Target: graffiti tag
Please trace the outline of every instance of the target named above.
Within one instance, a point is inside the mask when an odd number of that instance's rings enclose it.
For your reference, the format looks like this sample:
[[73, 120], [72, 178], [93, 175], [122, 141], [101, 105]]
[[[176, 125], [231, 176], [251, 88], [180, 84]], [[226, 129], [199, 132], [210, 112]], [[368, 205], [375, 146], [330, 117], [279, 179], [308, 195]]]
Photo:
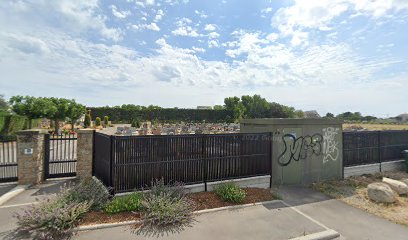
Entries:
[[323, 163], [327, 163], [329, 161], [336, 161], [339, 156], [338, 142], [335, 138], [338, 133], [339, 129], [337, 128], [330, 127], [326, 128], [323, 128]]
[[[315, 155], [317, 156], [321, 154], [322, 150], [322, 142], [323, 138], [321, 134], [317, 133], [313, 135], [301, 136], [297, 138], [292, 134], [286, 134], [282, 136], [282, 140], [284, 144], [284, 148], [283, 152], [279, 155], [278, 160], [278, 164], [282, 166], [286, 166], [290, 164], [292, 160], [297, 161], [301, 159], [305, 159], [310, 156]], [[289, 153], [289, 158], [284, 158], [286, 153]]]

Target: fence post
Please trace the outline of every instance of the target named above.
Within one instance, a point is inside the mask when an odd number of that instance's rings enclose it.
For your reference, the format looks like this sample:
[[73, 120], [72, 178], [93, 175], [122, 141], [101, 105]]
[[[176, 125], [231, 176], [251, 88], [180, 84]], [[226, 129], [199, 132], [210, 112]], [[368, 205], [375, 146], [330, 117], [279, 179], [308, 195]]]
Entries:
[[202, 145], [201, 154], [203, 162], [204, 168], [203, 178], [204, 182], [205, 192], [207, 192], [207, 188], [208, 170], [208, 161], [205, 155], [205, 138], [206, 140], [204, 133], [202, 136]]
[[76, 173], [78, 178], [80, 179], [84, 179], [90, 177], [92, 177], [93, 160], [94, 136], [94, 131], [96, 130], [90, 129], [79, 129], [77, 133], [77, 160]]
[[379, 171], [382, 172], [382, 168], [381, 155], [381, 146], [380, 142], [381, 136], [380, 138], [381, 134], [381, 131], [378, 131], [377, 136], [378, 134], [377, 142], [378, 140], [378, 155], [379, 167]]
[[44, 138], [45, 132], [41, 130], [25, 130], [17, 132], [17, 160], [18, 166], [17, 171], [19, 184], [39, 184], [45, 180], [44, 167], [45, 166], [44, 161], [45, 154], [44, 143]]
[[116, 136], [112, 135], [110, 137], [110, 163], [109, 170], [110, 168], [109, 177], [109, 186], [111, 189], [111, 193], [114, 194], [115, 192], [115, 190], [113, 184], [113, 168], [114, 150], [114, 145], [115, 137]]
[[273, 150], [273, 134], [271, 131], [269, 134], [268, 144], [269, 142], [269, 155], [271, 167], [270, 165], [270, 182], [269, 187], [272, 188], [272, 183], [273, 179], [272, 177], [273, 171], [272, 167], [273, 169], [273, 156], [272, 158]]

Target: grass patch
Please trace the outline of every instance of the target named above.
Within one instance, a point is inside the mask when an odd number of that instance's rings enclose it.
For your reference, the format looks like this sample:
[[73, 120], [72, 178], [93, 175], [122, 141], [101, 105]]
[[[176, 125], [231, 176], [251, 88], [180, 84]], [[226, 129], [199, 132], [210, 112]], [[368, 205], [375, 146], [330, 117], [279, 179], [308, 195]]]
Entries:
[[142, 210], [142, 207], [143, 193], [139, 192], [136, 192], [131, 194], [123, 196], [116, 197], [105, 206], [104, 211], [105, 212], [109, 214], [113, 214], [123, 212], [127, 212], [138, 211]]

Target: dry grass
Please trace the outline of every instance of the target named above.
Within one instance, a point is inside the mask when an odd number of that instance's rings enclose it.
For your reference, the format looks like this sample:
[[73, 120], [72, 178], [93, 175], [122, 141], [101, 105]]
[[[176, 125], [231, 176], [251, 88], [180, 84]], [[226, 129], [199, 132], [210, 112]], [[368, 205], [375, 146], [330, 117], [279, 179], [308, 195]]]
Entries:
[[392, 204], [383, 204], [374, 202], [369, 199], [367, 195], [367, 186], [369, 183], [381, 181], [383, 176], [392, 178], [398, 180], [404, 178], [408, 178], [408, 173], [402, 172], [386, 172], [380, 174], [357, 176], [351, 177], [344, 180], [322, 182], [314, 184], [313, 188], [325, 193], [346, 203], [353, 206], [364, 210], [375, 215], [379, 216], [402, 225], [408, 226], [408, 196], [397, 196], [397, 201]]
[[343, 129], [346, 130], [354, 130], [352, 129], [358, 130], [362, 130], [364, 129], [373, 131], [384, 130], [408, 130], [408, 124], [377, 124], [359, 123], [344, 123], [343, 125]]

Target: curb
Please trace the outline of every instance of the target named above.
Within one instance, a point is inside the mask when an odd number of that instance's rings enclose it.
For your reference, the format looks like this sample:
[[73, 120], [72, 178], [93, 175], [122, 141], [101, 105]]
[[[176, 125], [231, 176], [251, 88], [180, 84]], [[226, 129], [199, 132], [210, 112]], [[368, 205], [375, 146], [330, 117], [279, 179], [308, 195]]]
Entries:
[[340, 235], [339, 233], [331, 229], [329, 229], [324, 231], [306, 235], [304, 236], [293, 238], [289, 239], [292, 240], [329, 240], [338, 238]]
[[106, 228], [110, 228], [114, 227], [130, 225], [140, 223], [142, 223], [142, 220], [131, 220], [133, 221], [128, 221], [113, 223], [107, 223], [91, 225], [80, 226], [73, 229], [72, 231], [75, 232], [90, 230], [102, 229]]
[[[108, 228], [130, 225], [140, 223], [142, 223], [142, 220], [132, 220], [134, 221], [130, 221], [111, 223], [107, 223], [91, 225], [80, 226], [73, 229], [71, 230], [74, 232], [84, 231], [88, 230], [92, 230]], [[269, 201], [259, 202], [257, 203], [253, 203], [241, 205], [228, 206], [219, 208], [207, 209], [196, 211], [192, 213], [197, 215], [202, 214], [221, 211], [226, 210], [233, 210], [245, 208], [260, 205], [279, 202], [283, 202], [280, 200], [273, 200]]]
[[29, 186], [30, 185], [18, 185], [6, 193], [1, 196], [0, 199], [0, 206], [2, 205], [9, 200], [14, 197], [26, 190]]

